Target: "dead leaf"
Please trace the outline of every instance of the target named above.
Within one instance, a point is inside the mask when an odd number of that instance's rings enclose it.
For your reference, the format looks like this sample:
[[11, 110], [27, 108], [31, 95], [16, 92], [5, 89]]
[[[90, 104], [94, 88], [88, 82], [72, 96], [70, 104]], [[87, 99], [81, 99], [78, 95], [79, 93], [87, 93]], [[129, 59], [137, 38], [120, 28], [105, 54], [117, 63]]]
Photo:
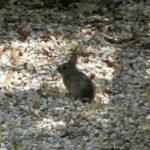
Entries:
[[78, 52], [79, 48], [79, 45], [75, 44], [72, 44], [71, 42], [70, 47], [70, 51], [74, 52]]
[[23, 56], [23, 52], [19, 51], [18, 54], [18, 56]]
[[91, 81], [92, 80], [95, 78], [95, 74], [91, 74], [90, 77]]
[[49, 32], [48, 32], [38, 37], [40, 38], [44, 41], [46, 42], [47, 41], [50, 39], [54, 41], [55, 43], [57, 40], [57, 38], [61, 35], [59, 33]]
[[46, 42], [46, 40], [47, 42], [50, 37], [49, 33], [46, 33], [46, 34], [39, 36], [39, 38]]
[[1, 57], [3, 53], [7, 52], [10, 54], [8, 54], [11, 62], [15, 62], [18, 56], [18, 51], [14, 50], [11, 46], [11, 44], [5, 44], [4, 48], [0, 51], [0, 53]]
[[26, 61], [23, 65], [24, 69], [28, 70], [30, 72], [35, 73], [36, 71], [36, 67], [34, 65], [27, 62]]
[[96, 93], [103, 94], [103, 95], [108, 94], [112, 93], [111, 92], [109, 89], [105, 88], [97, 88], [96, 91]]
[[15, 49], [10, 49], [10, 60], [14, 62], [17, 60], [18, 55], [18, 51], [14, 50]]
[[60, 76], [56, 75], [56, 73], [55, 73], [51, 75], [52, 81], [55, 81], [59, 79], [59, 77]]
[[76, 33], [72, 32], [68, 34], [64, 37], [71, 41], [72, 40], [75, 38], [75, 34]]
[[110, 61], [109, 59], [107, 60], [102, 60], [103, 62], [107, 64], [108, 67], [112, 68], [116, 68], [117, 66], [115, 61]]
[[118, 37], [112, 37], [104, 35], [104, 39], [108, 42], [112, 44], [121, 44], [123, 41], [124, 40]]
[[25, 41], [27, 38], [29, 34], [29, 32], [27, 28], [25, 27], [23, 27], [19, 29], [18, 32], [20, 36], [20, 39], [23, 41]]
[[42, 48], [44, 54], [49, 57], [52, 57], [52, 53], [50, 49]]
[[51, 41], [52, 39], [56, 44], [57, 42], [57, 37], [52, 35], [50, 37]]
[[112, 21], [109, 17], [108, 19], [105, 15], [105, 17], [103, 17], [103, 22], [107, 24], [108, 25], [112, 23]]
[[107, 89], [103, 89], [103, 94], [107, 93], [105, 94], [111, 94], [112, 91], [106, 88]]
[[110, 94], [112, 91], [107, 88], [97, 88], [96, 91], [97, 94], [101, 94], [105, 95], [106, 94]]
[[10, 86], [10, 83], [12, 79], [12, 74], [8, 72], [7, 72], [4, 78], [4, 81], [3, 86], [4, 90], [8, 91]]
[[89, 28], [84, 27], [86, 28], [81, 28], [81, 32], [84, 34], [92, 34], [92, 28], [88, 27]]
[[11, 44], [5, 44], [5, 45], [2, 51], [5, 52], [11, 49], [11, 47], [12, 49]]
[[78, 50], [78, 55], [83, 57], [87, 57], [93, 53], [91, 52], [80, 50], [79, 52]]

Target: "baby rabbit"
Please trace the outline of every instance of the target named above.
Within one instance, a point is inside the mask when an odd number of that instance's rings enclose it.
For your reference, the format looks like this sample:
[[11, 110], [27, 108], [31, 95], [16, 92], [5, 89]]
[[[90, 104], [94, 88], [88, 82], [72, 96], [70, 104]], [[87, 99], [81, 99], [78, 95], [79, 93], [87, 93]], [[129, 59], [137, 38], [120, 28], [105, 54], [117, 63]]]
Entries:
[[92, 81], [83, 73], [78, 70], [76, 66], [77, 60], [77, 54], [75, 53], [71, 55], [70, 61], [69, 61], [59, 66], [58, 65], [57, 71], [62, 75], [64, 84], [65, 85], [67, 89], [69, 94], [74, 95], [72, 96], [76, 99], [80, 99], [84, 102], [90, 102], [94, 99], [95, 93], [95, 87]]

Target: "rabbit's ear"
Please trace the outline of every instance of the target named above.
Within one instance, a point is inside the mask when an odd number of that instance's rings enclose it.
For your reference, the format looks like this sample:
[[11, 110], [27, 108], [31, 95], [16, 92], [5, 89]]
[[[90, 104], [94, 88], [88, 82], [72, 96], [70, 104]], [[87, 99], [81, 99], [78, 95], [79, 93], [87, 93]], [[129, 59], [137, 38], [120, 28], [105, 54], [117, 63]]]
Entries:
[[72, 64], [76, 64], [77, 62], [77, 53], [73, 53], [70, 59], [70, 61]]

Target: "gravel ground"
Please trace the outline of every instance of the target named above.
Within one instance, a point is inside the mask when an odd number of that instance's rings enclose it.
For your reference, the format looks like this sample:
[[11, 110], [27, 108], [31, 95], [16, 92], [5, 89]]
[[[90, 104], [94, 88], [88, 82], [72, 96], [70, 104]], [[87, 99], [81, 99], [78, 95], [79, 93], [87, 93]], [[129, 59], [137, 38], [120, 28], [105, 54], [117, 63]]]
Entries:
[[[123, 3], [116, 8], [116, 12], [111, 8], [110, 10], [103, 7], [101, 14], [91, 12], [98, 8], [94, 7], [86, 13], [84, 12], [83, 5], [79, 4], [77, 8], [70, 11], [61, 10], [56, 7], [51, 9], [47, 8], [32, 8], [30, 3], [12, 1], [12, 4], [8, 5], [0, 10], [0, 110], [0, 150], [150, 150], [150, 39], [150, 6], [148, 1], [136, 3]], [[57, 66], [66, 61], [72, 51], [78, 50], [80, 54], [77, 67], [90, 77], [92, 73], [94, 77], [93, 81], [97, 87], [97, 91], [95, 99], [91, 104], [83, 103], [79, 100], [74, 101], [72, 97], [65, 94], [66, 90], [62, 82], [62, 79], [56, 70]], [[85, 4], [84, 7], [89, 7], [89, 4]]]

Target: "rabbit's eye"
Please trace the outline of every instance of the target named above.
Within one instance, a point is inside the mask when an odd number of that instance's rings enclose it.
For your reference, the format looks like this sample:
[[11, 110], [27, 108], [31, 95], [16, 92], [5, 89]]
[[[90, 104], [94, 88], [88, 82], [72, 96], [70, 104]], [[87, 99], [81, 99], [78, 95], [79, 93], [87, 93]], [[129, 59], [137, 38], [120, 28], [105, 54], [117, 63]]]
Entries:
[[66, 69], [66, 66], [63, 66], [63, 69]]

